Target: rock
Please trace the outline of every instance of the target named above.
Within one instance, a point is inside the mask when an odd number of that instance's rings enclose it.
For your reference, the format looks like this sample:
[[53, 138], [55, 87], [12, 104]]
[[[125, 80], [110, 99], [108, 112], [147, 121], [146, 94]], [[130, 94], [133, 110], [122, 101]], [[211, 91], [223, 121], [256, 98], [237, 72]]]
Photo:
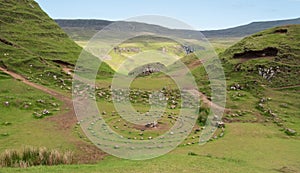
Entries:
[[258, 68], [258, 74], [264, 78], [265, 79], [269, 81], [270, 81], [270, 79], [274, 77], [277, 71], [278, 72], [280, 71], [278, 66], [277, 65], [276, 70], [273, 69], [276, 69], [272, 67], [266, 68]]
[[158, 124], [155, 120], [154, 122], [148, 123], [144, 126], [146, 127], [151, 128], [154, 128], [158, 126]]
[[235, 84], [229, 88], [232, 90], [242, 90], [243, 88], [244, 87], [240, 86], [240, 84]]
[[294, 136], [298, 133], [294, 130], [289, 128], [288, 127], [285, 131], [286, 134], [290, 136]]
[[216, 123], [216, 126], [219, 128], [225, 128], [225, 123], [221, 121], [220, 121]]
[[45, 108], [42, 112], [43, 115], [47, 115], [51, 113], [47, 110]]
[[9, 136], [9, 134], [7, 133], [4, 133], [0, 135], [4, 136]]
[[33, 113], [34, 117], [39, 118], [41, 118], [43, 115], [39, 113], [35, 112]]
[[266, 102], [266, 99], [265, 98], [261, 98], [260, 103], [262, 103]]
[[44, 100], [40, 99], [36, 101], [39, 103], [45, 104], [44, 103], [46, 102]]
[[260, 103], [257, 105], [261, 108], [265, 108], [264, 107], [262, 103]]
[[5, 126], [11, 125], [13, 123], [7, 122], [3, 123]]
[[5, 106], [9, 106], [9, 102], [7, 101], [5, 102], [4, 103]]
[[59, 105], [55, 103], [52, 103], [52, 104], [53, 107], [57, 107]]
[[273, 117], [277, 117], [277, 114], [273, 113], [274, 112], [270, 112], [270, 115]]
[[30, 107], [28, 106], [30, 105], [26, 104], [24, 105], [24, 109], [26, 109]]

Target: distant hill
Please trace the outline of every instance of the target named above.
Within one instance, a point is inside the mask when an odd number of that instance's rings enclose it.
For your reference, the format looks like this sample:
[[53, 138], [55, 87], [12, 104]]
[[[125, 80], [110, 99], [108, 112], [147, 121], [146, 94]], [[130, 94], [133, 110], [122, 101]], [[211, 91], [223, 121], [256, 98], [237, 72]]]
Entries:
[[19, 73], [31, 80], [46, 85], [61, 85], [61, 81], [55, 79], [63, 78], [67, 78], [66, 74], [63, 72], [62, 68], [66, 66], [72, 68], [75, 64], [79, 55], [80, 55], [82, 49], [72, 40], [68, 36], [39, 6], [34, 0], [22, 0], [14, 1], [0, 0], [0, 66], [12, 71]]
[[249, 24], [231, 28], [219, 30], [202, 31], [203, 34], [207, 37], [244, 37], [267, 29], [279, 26], [295, 24], [300, 24], [300, 18], [295, 18], [297, 19], [284, 20], [268, 21], [258, 22], [254, 22]]
[[[77, 20], [55, 20], [72, 39], [77, 41], [88, 40], [95, 34], [102, 29], [113, 22], [112, 21], [98, 20], [85, 20], [79, 19]], [[195, 39], [201, 39], [204, 37], [198, 32], [200, 31], [185, 30], [181, 30], [169, 29], [161, 26], [150, 24], [135, 22], [130, 22], [120, 21], [117, 26], [121, 28], [115, 29], [120, 33], [124, 33], [129, 34], [134, 31], [137, 32], [141, 32], [157, 34], [166, 34], [171, 36], [175, 36], [188, 39], [192, 38]]]
[[[58, 19], [54, 21], [56, 21], [66, 32], [71, 38], [78, 41], [81, 40], [88, 40], [101, 29], [110, 24], [114, 21], [98, 20], [77, 19], [73, 20], [62, 19]], [[286, 25], [291, 24], [300, 24], [300, 18], [296, 18], [298, 19], [284, 20], [273, 21], [259, 22], [254, 22], [247, 25], [240, 26], [232, 28], [220, 30], [202, 31], [202, 32], [207, 38], [222, 37], [244, 37], [266, 29], [278, 26]], [[192, 38], [199, 39], [199, 31], [185, 30], [180, 30], [168, 29], [160, 26], [141, 23], [138, 25], [140, 29], [145, 30], [149, 32], [154, 32], [154, 33], [159, 31], [166, 32], [179, 35], [188, 38]], [[129, 26], [133, 22], [127, 22]]]

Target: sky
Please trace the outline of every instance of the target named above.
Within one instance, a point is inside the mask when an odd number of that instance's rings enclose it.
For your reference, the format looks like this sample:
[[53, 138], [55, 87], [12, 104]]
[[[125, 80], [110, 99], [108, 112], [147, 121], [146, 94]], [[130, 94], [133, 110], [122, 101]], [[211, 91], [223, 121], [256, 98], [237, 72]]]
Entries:
[[36, 0], [45, 11], [54, 19], [100, 19], [116, 21], [117, 20], [124, 20], [132, 17], [144, 15], [158, 15], [170, 17], [184, 22], [198, 30], [222, 29], [241, 25], [256, 21], [264, 21], [286, 19], [296, 18], [300, 17], [300, 0]]

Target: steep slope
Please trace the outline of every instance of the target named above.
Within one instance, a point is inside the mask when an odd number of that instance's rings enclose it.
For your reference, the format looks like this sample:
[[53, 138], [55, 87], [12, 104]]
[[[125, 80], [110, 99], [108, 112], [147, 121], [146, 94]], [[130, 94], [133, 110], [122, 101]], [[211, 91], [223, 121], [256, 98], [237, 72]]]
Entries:
[[[60, 86], [62, 88], [69, 88], [70, 84], [70, 78], [63, 72], [62, 68], [67, 67], [72, 69], [82, 49], [74, 43], [68, 36], [39, 6], [34, 0], [18, 0], [16, 1], [0, 0], [0, 29], [1, 33], [0, 38], [0, 66], [12, 71], [14, 71], [33, 81], [46, 85]], [[109, 73], [113, 71], [106, 67]]]
[[232, 70], [236, 72], [245, 73], [245, 75], [252, 76], [262, 81], [266, 84], [273, 87], [280, 87], [300, 84], [299, 78], [300, 66], [300, 25], [288, 25], [286, 26], [278, 27], [266, 30], [245, 38], [225, 51], [225, 52], [221, 54], [222, 59], [228, 62], [232, 65]]

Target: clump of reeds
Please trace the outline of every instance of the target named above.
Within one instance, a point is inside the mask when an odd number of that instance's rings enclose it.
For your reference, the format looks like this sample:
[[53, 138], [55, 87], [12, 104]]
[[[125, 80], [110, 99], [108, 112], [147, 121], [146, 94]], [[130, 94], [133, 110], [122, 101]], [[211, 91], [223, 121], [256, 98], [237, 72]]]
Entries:
[[72, 164], [74, 160], [73, 159], [73, 152], [70, 151], [62, 152], [59, 151], [54, 149], [50, 150], [44, 147], [37, 148], [33, 147], [26, 147], [19, 151], [17, 150], [6, 150], [1, 154], [0, 159], [0, 166], [3, 167], [19, 167], [24, 168], [32, 166], [43, 165], [51, 165], [68, 164]]

